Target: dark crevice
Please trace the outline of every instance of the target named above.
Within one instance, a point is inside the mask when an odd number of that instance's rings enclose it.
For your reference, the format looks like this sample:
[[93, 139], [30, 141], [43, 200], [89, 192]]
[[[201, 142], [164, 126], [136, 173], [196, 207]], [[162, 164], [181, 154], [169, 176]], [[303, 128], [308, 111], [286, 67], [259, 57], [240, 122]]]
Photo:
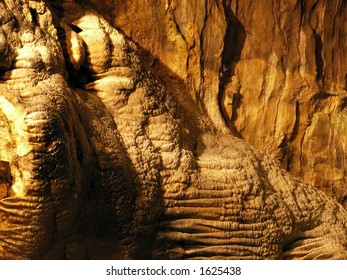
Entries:
[[64, 12], [62, 6], [62, 4], [63, 0], [50, 0], [46, 1], [46, 3], [52, 11], [53, 8], [55, 14], [60, 18], [64, 16]]
[[318, 81], [322, 81], [323, 77], [324, 62], [322, 57], [323, 43], [321, 37], [322, 36], [319, 36], [315, 30], [314, 30], [315, 48], [316, 69], [316, 78]]
[[71, 29], [77, 33], [79, 33], [83, 31], [82, 29], [75, 25], [71, 24], [69, 25]]
[[300, 26], [299, 30], [301, 30], [303, 23], [305, 12], [305, 2], [304, 0], [300, 0]]
[[347, 107], [347, 97], [343, 97], [345, 98], [342, 98], [340, 103], [339, 106], [339, 111], [345, 111], [345, 110]]
[[347, 210], [347, 195], [342, 198], [342, 202], [341, 203], [346, 210]]
[[30, 12], [32, 17], [32, 20], [35, 26], [40, 26], [39, 22], [38, 21], [38, 16], [35, 9], [30, 8]]
[[310, 14], [315, 10], [319, 2], [319, 0], [317, 0], [312, 6], [311, 11], [310, 9]]
[[204, 52], [205, 46], [204, 47], [205, 42], [204, 37], [207, 24], [208, 16], [209, 16], [208, 11], [208, 0], [207, 2], [206, 0], [204, 9], [205, 9], [204, 23], [200, 34], [200, 72], [201, 82], [199, 91], [195, 94], [197, 94], [196, 98], [198, 107], [200, 109], [205, 113], [203, 114], [207, 114], [207, 110], [204, 103], [205, 97], [205, 91], [201, 89], [203, 86], [205, 82], [205, 74], [204, 76], [205, 62], [204, 60], [205, 56], [205, 50]]
[[82, 145], [79, 139], [77, 137], [76, 150], [77, 158], [80, 163], [83, 163], [84, 157], [83, 152]]
[[75, 86], [76, 86], [75, 80], [75, 71], [72, 63], [70, 60], [70, 59], [67, 48], [66, 38], [67, 38], [65, 29], [58, 25], [56, 28], [59, 41], [60, 44], [63, 51], [63, 53], [65, 60], [65, 65], [67, 72], [69, 75], [69, 81], [70, 85]]
[[300, 122], [300, 112], [299, 103], [297, 100], [296, 104], [295, 119], [295, 121], [291, 137], [290, 136], [289, 142], [293, 142], [297, 137], [299, 132]]
[[223, 61], [224, 65], [229, 65], [236, 62], [240, 60], [241, 52], [243, 48], [245, 42], [246, 36], [246, 32], [244, 27], [238, 19], [234, 14], [226, 0], [223, 2], [227, 24], [226, 30], [225, 43], [223, 51]]
[[238, 117], [237, 110], [241, 105], [243, 96], [238, 92], [234, 94], [233, 99], [233, 110], [231, 118], [232, 121], [236, 121]]
[[237, 119], [237, 108], [239, 108], [241, 104], [242, 97], [237, 91], [233, 95], [233, 109], [231, 118], [231, 122], [225, 114], [223, 108], [222, 102], [226, 87], [234, 73], [234, 65], [240, 60], [241, 52], [243, 48], [246, 36], [246, 32], [244, 27], [234, 14], [230, 6], [230, 1], [224, 0], [223, 3], [224, 11], [226, 19], [226, 33], [224, 41], [224, 48], [222, 54], [222, 71], [219, 86], [219, 90], [218, 97], [219, 107], [223, 117], [228, 127], [239, 137], [241, 137], [231, 123]]
[[11, 173], [10, 166], [9, 162], [5, 161], [0, 161], [0, 199], [10, 196], [10, 187], [12, 184], [12, 178]]
[[95, 78], [93, 77], [88, 69], [82, 65], [82, 66], [78, 72], [78, 73], [73, 72], [73, 74], [70, 80], [70, 82], [75, 83], [73, 84], [79, 88], [85, 88], [85, 85], [91, 83], [95, 81]]

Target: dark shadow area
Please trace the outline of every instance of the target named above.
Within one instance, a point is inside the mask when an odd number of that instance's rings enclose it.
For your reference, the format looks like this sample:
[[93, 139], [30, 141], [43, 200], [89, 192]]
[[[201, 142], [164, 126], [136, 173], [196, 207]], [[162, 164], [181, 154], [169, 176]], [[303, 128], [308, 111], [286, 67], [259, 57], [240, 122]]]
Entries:
[[[244, 27], [238, 19], [226, 1], [223, 1], [223, 3], [227, 24], [224, 49], [223, 52], [223, 61], [224, 65], [231, 65], [239, 61], [241, 54], [246, 38], [246, 31]], [[229, 69], [229, 71], [231, 70], [233, 69]]]
[[[160, 220], [163, 210], [162, 196], [160, 187], [155, 184], [156, 192], [148, 192], [145, 203], [141, 209], [136, 211], [135, 206], [138, 202], [137, 198], [143, 196], [144, 186], [138, 183], [136, 170], [127, 154], [127, 150], [118, 133], [118, 137], [116, 145], [120, 155], [124, 155], [124, 159], [107, 152], [109, 142], [96, 142], [102, 146], [102, 152], [98, 151], [94, 143], [90, 142], [93, 154], [92, 166], [84, 169], [86, 183], [81, 191], [84, 199], [78, 214], [76, 230], [72, 233], [88, 245], [89, 251], [82, 254], [87, 258], [114, 258], [122, 254], [131, 259], [151, 259], [151, 248], [154, 238], [155, 229]], [[58, 33], [59, 42], [62, 48], [65, 60], [65, 65], [68, 76], [68, 82], [71, 89], [75, 91], [78, 116], [90, 140], [98, 133], [90, 123], [95, 120], [111, 118], [110, 114], [104, 103], [90, 91], [86, 91], [84, 87], [88, 83], [94, 81], [93, 76], [83, 64], [79, 70], [74, 69], [67, 52], [66, 33], [65, 29], [60, 25], [59, 20], [65, 15], [61, 7], [61, 1], [50, 1], [54, 17], [58, 17], [54, 23]], [[86, 156], [80, 141], [77, 141], [77, 159], [82, 162]], [[88, 97], [92, 95], [101, 102], [96, 103], [90, 102]], [[69, 26], [77, 33], [81, 32], [81, 28], [71, 25]], [[117, 131], [116, 123], [112, 118], [112, 130]], [[73, 258], [70, 252], [64, 257]], [[97, 104], [98, 111], [93, 110]], [[77, 253], [77, 258], [81, 258]]]
[[223, 0], [223, 4], [226, 18], [227, 25], [224, 43], [224, 47], [222, 55], [222, 67], [223, 71], [221, 75], [219, 86], [219, 91], [218, 95], [219, 107], [222, 113], [224, 119], [227, 125], [235, 135], [239, 138], [243, 138], [241, 134], [238, 132], [233, 124], [236, 119], [238, 118], [237, 111], [241, 105], [242, 99], [242, 95], [238, 92], [233, 92], [232, 115], [230, 119], [225, 113], [222, 102], [225, 89], [231, 78], [235, 73], [234, 65], [240, 60], [241, 53], [246, 39], [246, 30], [231, 9], [230, 4]]
[[323, 74], [324, 68], [324, 62], [322, 56], [323, 47], [323, 43], [321, 37], [322, 36], [319, 36], [315, 30], [313, 30], [314, 34], [315, 46], [315, 50], [316, 68], [316, 80], [319, 81], [323, 81], [324, 83], [324, 78]]

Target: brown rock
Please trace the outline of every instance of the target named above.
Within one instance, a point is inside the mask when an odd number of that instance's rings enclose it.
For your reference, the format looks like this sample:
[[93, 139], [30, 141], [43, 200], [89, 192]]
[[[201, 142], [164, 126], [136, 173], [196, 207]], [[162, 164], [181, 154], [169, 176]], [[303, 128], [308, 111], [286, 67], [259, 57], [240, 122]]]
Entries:
[[8, 186], [7, 182], [0, 178], [0, 199], [2, 199], [8, 196]]
[[10, 180], [11, 178], [11, 174], [9, 162], [1, 161], [0, 162], [0, 177], [4, 179], [5, 180], [11, 181]]
[[[111, 0], [105, 1], [105, 5], [98, 5], [99, 0], [88, 0], [92, 5], [140, 46], [140, 53], [148, 68], [163, 80], [167, 87], [178, 99], [183, 100], [182, 92], [196, 103], [202, 112], [206, 112], [217, 128], [225, 132], [225, 126], [229, 127], [233, 134], [245, 139], [260, 149], [277, 158], [287, 170], [328, 193], [341, 202], [347, 194], [346, 181], [346, 134], [334, 124], [339, 120], [339, 126], [345, 126], [346, 102], [346, 33], [347, 7], [342, 0], [296, 1], [263, 0], [249, 1], [154, 1], [131, 1]], [[320, 126], [314, 141], [309, 135], [317, 128], [313, 127], [321, 113], [326, 115], [325, 124]], [[323, 149], [327, 153], [325, 157], [319, 156]], [[323, 134], [329, 137], [324, 139]]]
[[[312, 90], [323, 88], [324, 72], [321, 66], [312, 80], [310, 51], [304, 48], [299, 61], [291, 48], [291, 33], [286, 24], [298, 24], [297, 19], [290, 20], [289, 15], [293, 8], [302, 19], [307, 7], [290, 2], [274, 2], [271, 10], [259, 0], [249, 3], [218, 1], [149, 1], [119, 5], [120, 15], [113, 17], [122, 21], [122, 14], [142, 26], [128, 26], [132, 37], [151, 46], [151, 51], [140, 48], [142, 55], [149, 54], [144, 63], [138, 54], [136, 46], [99, 14], [79, 1], [14, 1], [0, 1], [10, 21], [0, 22], [5, 33], [3, 46], [11, 46], [12, 53], [1, 50], [3, 55], [15, 54], [12, 64], [8, 64], [0, 74], [0, 110], [1, 138], [0, 160], [10, 162], [3, 169], [3, 178], [13, 175], [10, 194], [0, 201], [0, 258], [57, 259], [61, 258], [134, 259], [347, 259], [347, 212], [337, 201], [288, 174], [274, 159], [231, 134], [252, 138], [265, 145], [269, 154], [286, 157], [286, 162], [291, 162], [290, 148], [302, 128], [300, 121], [304, 111], [312, 120], [303, 137], [308, 152], [300, 158], [300, 169], [306, 161], [308, 180], [336, 180], [342, 176], [339, 171], [330, 176], [314, 173], [325, 164], [337, 163], [334, 167], [338, 171], [345, 161], [339, 156], [344, 146], [345, 121], [343, 111], [337, 114], [336, 97], [321, 91], [312, 95]], [[259, 26], [253, 24], [261, 18], [270, 19], [268, 24], [260, 23], [261, 28], [274, 27], [275, 40], [263, 33], [257, 36]], [[148, 15], [153, 15], [158, 24], [149, 28]], [[305, 65], [300, 59], [308, 61], [307, 68], [298, 70], [295, 65]], [[144, 65], [151, 68], [162, 81], [146, 70]], [[300, 102], [306, 102], [312, 106], [301, 109]], [[113, 7], [115, 2], [106, 2], [104, 8]], [[316, 55], [315, 65], [320, 65], [320, 57]], [[243, 19], [246, 10], [254, 13]], [[260, 131], [265, 125], [265, 119], [270, 128]], [[321, 143], [328, 138], [329, 148]], [[248, 40], [260, 43], [253, 46]], [[300, 84], [305, 79], [307, 88]]]
[[11, 179], [10, 167], [8, 162], [0, 161], [0, 199], [7, 197], [10, 185]]

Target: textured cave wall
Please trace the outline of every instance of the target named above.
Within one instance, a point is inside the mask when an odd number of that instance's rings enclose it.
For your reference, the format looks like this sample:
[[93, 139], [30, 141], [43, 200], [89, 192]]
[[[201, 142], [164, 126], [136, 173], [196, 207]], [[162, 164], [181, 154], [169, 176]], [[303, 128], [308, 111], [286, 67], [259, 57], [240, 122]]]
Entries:
[[279, 159], [286, 169], [334, 197], [341, 203], [346, 204], [347, 191], [346, 184], [346, 146], [347, 142], [346, 87], [346, 62], [347, 6], [345, 0], [298, 0], [294, 1], [280, 0], [231, 1], [225, 0], [168, 0], [164, 1], [112, 0], [105, 1], [89, 0], [89, 4], [94, 7], [138, 45], [143, 61], [163, 82], [174, 96], [189, 109], [191, 102], [197, 103], [201, 113], [207, 114], [218, 129], [248, 140], [255, 146]]
[[[247, 32], [240, 36], [231, 28], [233, 21], [238, 32], [244, 28], [236, 21], [226, 3], [209, 2], [206, 6], [191, 6], [191, 11], [200, 10], [205, 15], [196, 29], [192, 23], [187, 25], [199, 34], [191, 43], [186, 69], [182, 72], [179, 64], [173, 71], [170, 65], [180, 62], [184, 44], [178, 44], [179, 38], [175, 32], [188, 35], [179, 24], [166, 26], [170, 40], [171, 53], [162, 50], [169, 63], [154, 56], [142, 46], [141, 51], [147, 66], [161, 77], [163, 84], [144, 68], [136, 47], [94, 10], [70, 0], [0, 0], [0, 255], [0, 259], [18, 258], [39, 259], [142, 259], [146, 258], [187, 259], [347, 259], [347, 213], [341, 205], [318, 190], [306, 185], [278, 167], [277, 162], [248, 143], [231, 135], [243, 136], [237, 125], [238, 114], [244, 104], [243, 91], [247, 85], [239, 70]], [[168, 20], [184, 22], [184, 11], [190, 11], [183, 9]], [[168, 14], [179, 8], [168, 2]], [[320, 122], [317, 127], [320, 133], [326, 129]], [[316, 85], [323, 87], [323, 73]], [[149, 27], [143, 38], [147, 38], [153, 30]]]

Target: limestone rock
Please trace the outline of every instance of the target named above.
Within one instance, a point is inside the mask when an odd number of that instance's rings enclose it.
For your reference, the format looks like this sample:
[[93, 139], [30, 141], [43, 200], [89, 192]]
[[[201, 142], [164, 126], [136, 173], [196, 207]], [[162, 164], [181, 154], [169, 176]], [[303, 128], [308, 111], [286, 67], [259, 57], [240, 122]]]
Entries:
[[[7, 193], [0, 196], [0, 258], [37, 259], [158, 259], [347, 259], [347, 212], [335, 199], [291, 176], [272, 158], [231, 133], [240, 133], [236, 119], [227, 127], [226, 117], [233, 119], [244, 105], [245, 76], [233, 73], [230, 69], [241, 69], [246, 60], [241, 60], [231, 68], [226, 64], [225, 46], [231, 13], [227, 2], [185, 2], [188, 6], [180, 6], [178, 2], [140, 2], [165, 23], [156, 27], [167, 32], [159, 43], [164, 43], [163, 53], [167, 63], [149, 57], [143, 62], [136, 46], [97, 12], [79, 1], [0, 0], [2, 21], [1, 54], [6, 62], [0, 73], [0, 146], [1, 178], [6, 181]], [[334, 162], [334, 153], [323, 145], [314, 146], [323, 137], [329, 138], [339, 149], [343, 149], [345, 126], [343, 113], [337, 114], [331, 122], [329, 112], [315, 112], [310, 129], [305, 133], [306, 145], [311, 145], [306, 161], [317, 169], [322, 162]], [[277, 117], [285, 119], [288, 112], [299, 109], [296, 104]], [[257, 69], [264, 66], [262, 61], [247, 61]], [[188, 57], [186, 61], [178, 60], [185, 50]], [[150, 67], [163, 81], [156, 77], [143, 66]], [[319, 175], [306, 173], [311, 176], [308, 180], [319, 179]], [[341, 134], [340, 142], [335, 139], [335, 130]], [[191, 17], [191, 12], [199, 9], [198, 17]], [[105, 7], [113, 7], [114, 3], [106, 2]], [[337, 170], [343, 165], [340, 158]], [[137, 17], [146, 16], [146, 10]]]
[[280, 160], [283, 166], [293, 174], [324, 191], [342, 203], [347, 199], [346, 178], [346, 133], [341, 127], [345, 126], [346, 106], [346, 33], [347, 7], [344, 0], [326, 0], [312, 1], [308, 0], [288, 1], [277, 0], [233, 1], [193, 1], [170, 0], [166, 1], [129, 1], [113, 0], [103, 1], [104, 5], [99, 5], [99, 0], [89, 0], [88, 2], [137, 44], [143, 61], [165, 84], [171, 93], [181, 100], [189, 96], [200, 109], [201, 114], [206, 113], [218, 129], [245, 139], [258, 148]]

